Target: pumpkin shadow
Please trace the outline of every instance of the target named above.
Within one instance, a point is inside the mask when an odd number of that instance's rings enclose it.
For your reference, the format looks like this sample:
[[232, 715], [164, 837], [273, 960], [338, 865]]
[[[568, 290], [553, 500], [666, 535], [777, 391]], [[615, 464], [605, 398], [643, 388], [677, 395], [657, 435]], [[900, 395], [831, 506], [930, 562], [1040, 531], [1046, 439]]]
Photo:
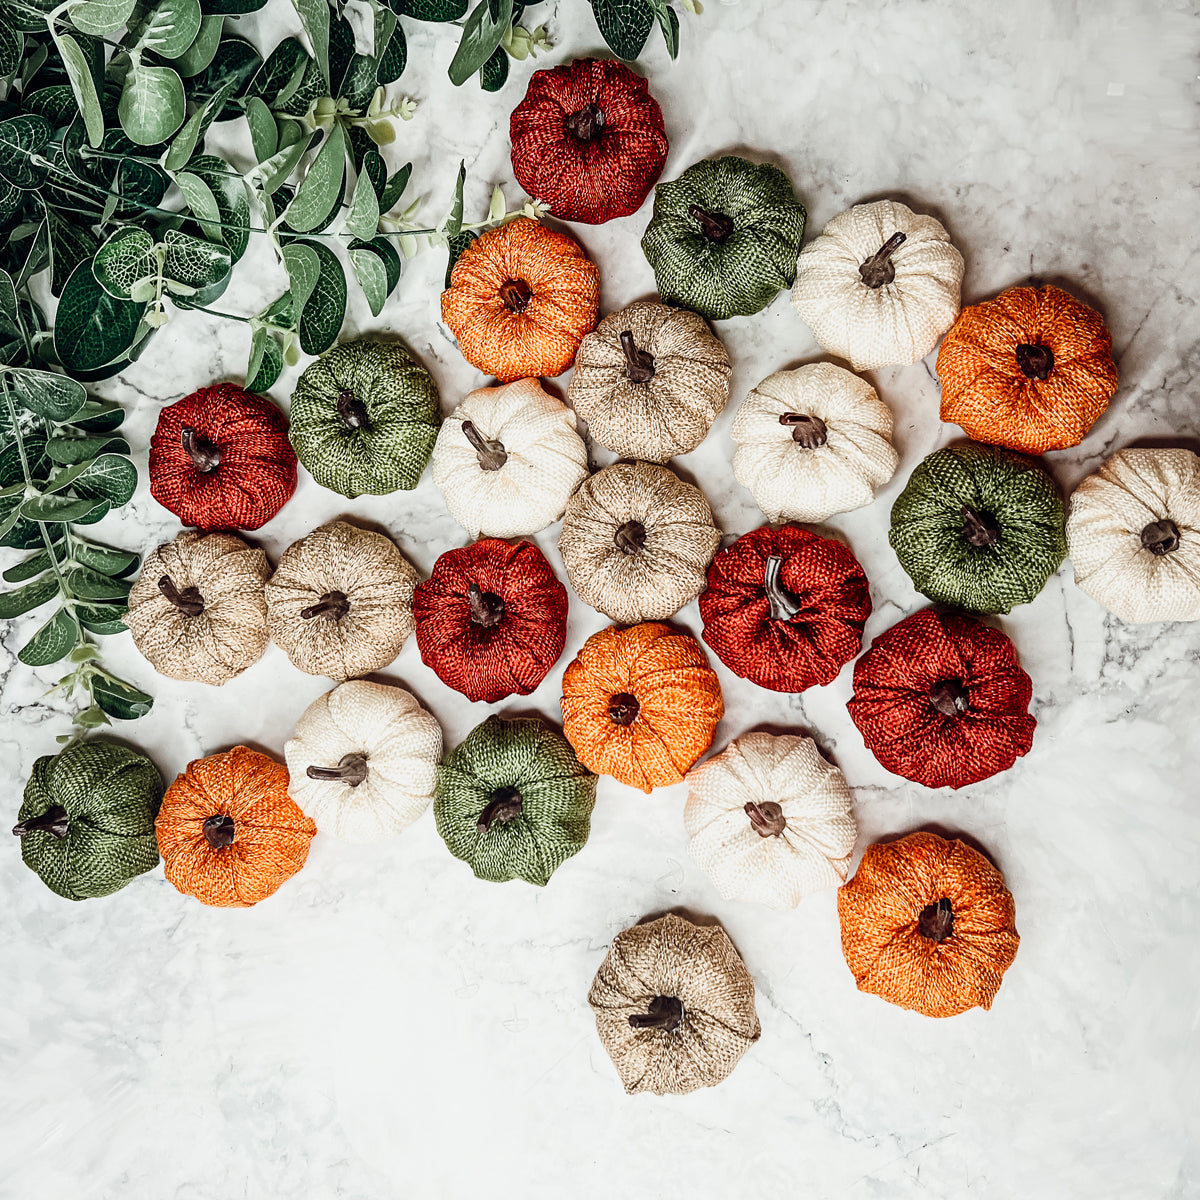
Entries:
[[1117, 449], [1135, 448], [1156, 449], [1186, 449], [1200, 456], [1200, 437], [1192, 435], [1175, 435], [1171, 436], [1142, 436], [1134, 438]]
[[1014, 287], [1035, 287], [1052, 286], [1058, 288], [1097, 311], [1107, 324], [1106, 307], [1104, 301], [1076, 278], [1058, 274], [1046, 274], [1033, 271], [1002, 286], [999, 291]]
[[652, 922], [668, 915], [675, 915], [699, 927], [722, 929], [740, 958], [744, 959], [741, 949], [722, 921], [710, 913], [698, 911], [685, 906], [673, 906], [645, 914], [634, 923], [635, 927]]
[[[777, 737], [782, 736], [805, 737], [814, 742], [820, 754], [827, 762], [836, 767], [838, 763], [830, 748], [828, 740], [822, 732], [805, 721], [800, 721], [795, 724], [789, 725], [770, 722], [759, 722], [746, 729], [739, 737], [758, 732]], [[791, 693], [799, 696], [803, 693]]]
[[937, 202], [902, 190], [886, 190], [865, 195], [854, 201], [853, 205], [862, 205], [886, 201], [890, 201], [905, 205], [915, 213], [932, 217], [938, 221], [947, 231], [956, 246], [952, 231], [951, 223]]
[[388, 672], [394, 664], [389, 664], [389, 666], [361, 677], [365, 681], [389, 687], [395, 687], [410, 693], [426, 711], [432, 715], [436, 715], [428, 700], [410, 680], [397, 674], [389, 676]]
[[209, 749], [202, 757], [206, 758], [225, 753], [239, 746], [261, 754], [277, 764], [282, 764], [284, 760], [282, 751], [274, 749], [260, 742], [254, 740], [239, 738], [221, 746]]
[[793, 176], [796, 166], [783, 155], [771, 149], [758, 146], [751, 147], [743, 144], [713, 149], [702, 155], [698, 161], [718, 159], [727, 156], [736, 156], [757, 165], [765, 164], [774, 166], [783, 172], [792, 183], [793, 193], [797, 192]]
[[971, 833], [960, 828], [950, 827], [934, 822], [927, 822], [904, 831], [880, 836], [874, 839], [875, 844], [896, 842], [916, 832], [927, 832], [948, 840], [959, 840], [981, 855], [998, 870], [1001, 869], [992, 852]]

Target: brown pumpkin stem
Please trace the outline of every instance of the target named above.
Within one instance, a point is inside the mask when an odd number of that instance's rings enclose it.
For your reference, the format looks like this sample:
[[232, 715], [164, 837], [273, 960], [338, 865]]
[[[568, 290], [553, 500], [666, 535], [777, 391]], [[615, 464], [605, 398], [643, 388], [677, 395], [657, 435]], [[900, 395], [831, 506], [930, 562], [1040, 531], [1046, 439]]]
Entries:
[[779, 416], [779, 424], [792, 427], [792, 440], [806, 449], [815, 449], [827, 443], [827, 425], [822, 419], [813, 415], [790, 412], [785, 412]]
[[862, 281], [867, 287], [875, 289], [893, 282], [895, 277], [895, 266], [890, 256], [906, 241], [906, 233], [898, 231], [885, 241], [877, 252], [862, 263], [858, 268]]
[[694, 204], [688, 207], [688, 215], [698, 222], [705, 237], [712, 242], [719, 244], [723, 243], [734, 233], [734, 221], [727, 215], [722, 213], [710, 211]]
[[369, 772], [366, 755], [354, 751], [343, 756], [336, 767], [324, 767], [313, 765], [307, 767], [306, 774], [309, 778], [319, 780], [341, 781], [351, 787], [356, 787], [367, 779]]
[[973, 546], [982, 548], [991, 546], [1000, 540], [1001, 533], [999, 525], [992, 516], [964, 504], [960, 509], [963, 522], [961, 537]]
[[500, 287], [499, 294], [503, 302], [510, 311], [517, 313], [524, 313], [533, 294], [529, 284], [525, 279], [506, 280]]
[[632, 1014], [627, 1018], [632, 1029], [661, 1029], [668, 1033], [674, 1031], [683, 1019], [683, 1004], [677, 997], [657, 995], [650, 1000], [647, 1014]]
[[614, 545], [623, 553], [630, 556], [637, 554], [644, 548], [647, 537], [647, 532], [644, 525], [637, 521], [632, 520], [626, 522], [619, 527], [614, 534]]
[[640, 705], [636, 697], [628, 693], [618, 693], [611, 695], [608, 704], [608, 712], [611, 722], [616, 725], [625, 726], [631, 725], [636, 719], [640, 710]]
[[206, 819], [203, 826], [203, 834], [208, 845], [214, 849], [224, 848], [232, 844], [235, 839], [235, 824], [232, 818], [226, 815], [213, 815]]
[[625, 330], [618, 336], [627, 362], [623, 373], [633, 383], [645, 383], [654, 378], [656, 369], [654, 357], [646, 351], [637, 347], [631, 330]]
[[492, 790], [489, 802], [482, 811], [477, 822], [477, 830], [481, 835], [489, 832], [493, 824], [506, 824], [514, 820], [521, 814], [523, 806], [523, 798], [517, 789], [510, 787], [502, 787]]
[[182, 428], [180, 437], [181, 445], [190, 456], [195, 470], [201, 474], [212, 473], [218, 466], [221, 459], [221, 450], [219, 446], [198, 435], [195, 427], [187, 426]]
[[1027, 378], [1042, 381], [1046, 380], [1053, 369], [1055, 361], [1053, 353], [1046, 345], [1022, 344], [1016, 347], [1016, 357], [1019, 368]]
[[753, 802], [748, 802], [743, 806], [754, 830], [760, 837], [781, 836], [787, 826], [781, 805], [773, 801], [767, 801], [760, 804]]
[[69, 825], [69, 815], [66, 809], [59, 805], [53, 805], [39, 816], [19, 823], [13, 827], [12, 834], [18, 837], [37, 832], [47, 832], [58, 840], [67, 837]]
[[335, 590], [322, 595], [317, 603], [301, 610], [300, 614], [303, 619], [308, 620], [323, 617], [331, 621], [338, 621], [347, 614], [350, 608], [349, 598], [341, 591]]
[[938, 901], [923, 908], [918, 917], [917, 926], [918, 932], [924, 937], [941, 944], [952, 936], [954, 915], [951, 901], [944, 897]]
[[788, 621], [802, 609], [802, 602], [795, 595], [784, 588], [781, 582], [782, 557], [773, 554], [767, 560], [764, 571], [763, 587], [770, 606], [769, 616], [771, 620]]
[[349, 427], [353, 429], [371, 429], [371, 424], [368, 412], [363, 402], [356, 397], [354, 391], [349, 388], [341, 388], [338, 393], [336, 405], [338, 414], [342, 421]]
[[471, 420], [463, 420], [461, 426], [464, 435], [476, 453], [481, 469], [485, 471], [496, 471], [503, 467], [507, 461], [508, 456], [502, 443], [485, 439]]
[[485, 628], [489, 628], [498, 624], [504, 619], [505, 605], [503, 598], [494, 593], [482, 591], [477, 584], [471, 583], [468, 588], [468, 601], [471, 623]]
[[566, 118], [564, 124], [567, 131], [579, 142], [590, 142], [599, 139], [605, 125], [605, 117], [603, 111], [593, 103], [571, 113]]
[[1141, 545], [1155, 556], [1162, 556], [1176, 550], [1180, 543], [1180, 533], [1176, 524], [1167, 517], [1143, 527], [1140, 535]]
[[158, 582], [159, 590], [169, 602], [175, 606], [184, 616], [193, 617], [199, 616], [205, 610], [205, 602], [199, 590], [194, 586], [187, 587], [181, 592], [175, 586], [169, 575], [163, 575]]
[[961, 716], [969, 706], [968, 695], [960, 680], [947, 679], [936, 682], [930, 689], [929, 696], [931, 705], [940, 713], [949, 717]]

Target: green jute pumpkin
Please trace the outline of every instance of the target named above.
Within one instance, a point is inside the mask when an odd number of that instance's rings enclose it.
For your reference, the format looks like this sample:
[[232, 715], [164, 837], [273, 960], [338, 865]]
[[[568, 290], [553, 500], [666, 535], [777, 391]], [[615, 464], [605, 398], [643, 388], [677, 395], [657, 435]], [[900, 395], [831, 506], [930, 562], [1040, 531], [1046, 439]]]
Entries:
[[299, 460], [321, 486], [351, 498], [364, 494], [380, 495], [414, 488], [429, 460], [440, 424], [440, 401], [437, 386], [429, 372], [400, 344], [363, 339], [335, 346], [305, 370], [298, 381], [289, 405], [290, 439]]
[[498, 882], [519, 879], [544, 887], [557, 867], [580, 850], [587, 840], [598, 780], [581, 765], [568, 741], [556, 730], [536, 718], [507, 719], [493, 715], [476, 728], [439, 766], [434, 801], [435, 826], [453, 855], [469, 863], [478, 878]]
[[641, 246], [655, 273], [658, 290], [664, 302], [689, 309], [711, 319], [754, 314], [767, 306], [780, 290], [793, 284], [807, 213], [795, 194], [786, 173], [771, 164], [756, 164], [735, 156], [700, 161], [684, 171], [678, 179], [656, 185], [653, 213]]
[[118, 891], [136, 876], [155, 867], [159, 859], [154, 823], [165, 789], [165, 782], [150, 758], [102, 737], [69, 745], [56, 755], [41, 757], [35, 761], [13, 833], [21, 838], [22, 859], [52, 891], [69, 900], [98, 898]]
[[1034, 599], [1061, 564], [1066, 552], [1064, 504], [1050, 475], [1030, 459], [996, 447], [965, 443], [936, 450], [919, 464], [892, 508], [889, 541], [917, 589], [932, 600], [977, 612], [1002, 613]]

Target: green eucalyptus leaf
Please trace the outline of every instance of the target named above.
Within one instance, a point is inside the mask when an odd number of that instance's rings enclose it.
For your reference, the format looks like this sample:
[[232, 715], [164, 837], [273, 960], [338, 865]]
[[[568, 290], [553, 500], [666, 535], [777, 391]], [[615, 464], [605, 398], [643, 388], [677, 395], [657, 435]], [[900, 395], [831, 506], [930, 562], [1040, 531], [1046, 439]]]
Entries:
[[307, 353], [317, 355], [323, 352], [336, 340], [345, 316], [347, 293], [345, 274], [340, 261], [326, 246], [313, 242], [302, 242], [303, 247], [313, 249], [320, 261], [320, 272], [316, 285], [300, 313], [298, 327], [301, 348]]
[[74, 117], [78, 109], [74, 94], [69, 84], [65, 83], [43, 87], [29, 94], [23, 101], [24, 111], [45, 117], [55, 128], [66, 126]]
[[330, 10], [327, 0], [292, 0], [302, 25], [310, 40], [316, 62], [326, 81], [330, 80]]
[[351, 108], [361, 111], [366, 110], [378, 85], [377, 76], [378, 63], [375, 57], [355, 53], [352, 57], [344, 72], [337, 94], [344, 98]]
[[302, 313], [305, 305], [316, 286], [321, 272], [321, 261], [311, 243], [292, 243], [283, 247], [284, 264], [288, 274], [294, 314]]
[[480, 82], [483, 90], [489, 92], [497, 92], [503, 87], [507, 80], [509, 72], [509, 57], [504, 48], [500, 46], [480, 69]]
[[80, 412], [87, 400], [86, 391], [80, 383], [68, 377], [47, 371], [22, 368], [0, 368], [7, 372], [12, 396], [26, 408], [53, 421], [68, 421]]
[[454, 86], [460, 86], [485, 64], [500, 45], [511, 23], [513, 0], [497, 0], [494, 13], [490, 0], [480, 0], [464, 23], [460, 43], [447, 72]]
[[386, 269], [382, 260], [373, 250], [362, 248], [350, 248], [348, 254], [357, 278], [369, 305], [372, 315], [377, 317], [382, 310], [388, 294]]
[[379, 235], [366, 242], [356, 240], [350, 244], [350, 249], [368, 249], [379, 257], [385, 268], [386, 286], [386, 293], [390, 294], [400, 280], [403, 267], [403, 259], [387, 236]]
[[276, 46], [256, 73], [247, 90], [248, 94], [261, 98], [269, 107], [277, 108], [286, 103], [300, 86], [311, 59], [301, 43], [296, 38], [286, 38]]
[[164, 141], [179, 129], [184, 119], [186, 103], [182, 80], [173, 68], [137, 64], [132, 66], [125, 80], [118, 109], [122, 129], [131, 140], [139, 145], [154, 145]]
[[91, 691], [96, 703], [110, 717], [121, 720], [134, 720], [145, 716], [153, 707], [153, 698], [133, 686], [106, 674], [93, 676], [91, 680]]
[[443, 231], [448, 238], [456, 237], [461, 231], [462, 227], [464, 201], [464, 191], [466, 172], [465, 161], [461, 161], [451, 206], [443, 227]]
[[403, 15], [422, 21], [435, 22], [451, 22], [461, 20], [467, 12], [467, 0], [402, 0]]
[[[89, 498], [77, 498], [52, 494], [31, 497], [23, 502], [20, 509], [22, 517], [27, 520], [42, 523], [51, 522], [64, 524], [79, 521], [92, 513], [100, 502]], [[109, 506], [105, 505], [106, 513]]]
[[52, 438], [46, 442], [46, 454], [57, 465], [74, 465], [95, 457], [106, 451], [124, 454], [130, 453], [130, 448], [125, 439], [103, 434], [99, 434], [77, 438], [57, 437]]
[[236, 85], [236, 80], [230, 79], [187, 120], [174, 139], [163, 160], [164, 167], [169, 170], [178, 170], [189, 162], [198, 143], [203, 140], [203, 136], [217, 114], [221, 111]]
[[217, 52], [223, 28], [224, 18], [219, 14], [203, 15], [199, 31], [189, 48], [173, 60], [175, 68], [183, 78], [190, 78], [200, 74], [211, 64]]
[[278, 148], [278, 129], [275, 118], [268, 107], [258, 96], [247, 96], [244, 102], [245, 114], [251, 138], [256, 163], [261, 163], [275, 154]]
[[295, 197], [284, 212], [284, 219], [292, 229], [302, 233], [314, 230], [325, 221], [341, 199], [346, 163], [345, 136], [341, 123], [336, 123], [331, 129], [297, 190]]
[[445, 278], [445, 287], [449, 289], [451, 276], [455, 264], [461, 254], [479, 235], [474, 231], [465, 230], [447, 239], [449, 252]]
[[21, 583], [40, 575], [51, 568], [53, 560], [47, 551], [43, 550], [26, 558], [3, 572], [2, 579], [8, 583]]
[[[150, 50], [163, 59], [174, 59], [185, 53], [191, 46], [200, 31], [202, 20], [199, 0], [159, 0], [137, 41], [134, 51]], [[99, 0], [87, 0], [93, 4]]]
[[[248, 246], [251, 220], [251, 212], [248, 187], [244, 179], [230, 172], [224, 161], [218, 157], [205, 155], [196, 157], [189, 163], [190, 175], [208, 188], [209, 195], [215, 203], [220, 224], [217, 235], [229, 250], [235, 263], [243, 256]], [[217, 240], [209, 231], [214, 227], [210, 224], [201, 228], [213, 240]]]
[[[226, 36], [221, 39], [210, 64], [190, 81], [188, 91], [192, 102], [200, 102], [221, 90], [229, 79], [236, 80], [233, 96], [241, 96], [262, 65], [262, 59], [254, 45], [246, 40], [235, 36]], [[241, 115], [241, 107], [233, 100], [228, 100], [221, 111], [213, 118], [218, 121], [233, 119]]]
[[77, 377], [104, 378], [110, 367], [120, 370], [138, 345], [145, 306], [111, 297], [96, 280], [90, 262], [84, 261], [75, 268], [64, 287], [57, 312], [54, 334], [54, 347], [60, 361], [68, 372]]
[[154, 243], [150, 234], [135, 226], [126, 226], [116, 231], [96, 253], [92, 264], [95, 278], [109, 295], [118, 299], [129, 300], [135, 282], [148, 276], [155, 277], [158, 272], [158, 261], [154, 251]]
[[127, 597], [131, 587], [130, 581], [117, 579], [80, 565], [70, 570], [69, 577], [69, 585], [74, 595], [84, 600], [107, 601], [124, 601]]
[[304, 116], [314, 101], [329, 94], [329, 85], [316, 61], [305, 54], [303, 69], [298, 83], [290, 82], [286, 90], [287, 98], [270, 103], [269, 98], [265, 97], [275, 111], [294, 116]]
[[654, 11], [649, 0], [591, 0], [592, 9], [600, 31], [611, 50], [620, 58], [628, 61], [636, 59], [644, 47], [655, 18]]
[[175, 174], [175, 181], [183, 194], [193, 217], [206, 236], [213, 240], [221, 239], [221, 217], [220, 208], [208, 180], [191, 171], [182, 171]]
[[20, 69], [24, 44], [23, 34], [6, 20], [0, 20], [0, 76], [13, 76]]
[[258, 11], [265, 6], [267, 0], [201, 0], [201, 10], [206, 14], [214, 14], [236, 16]]
[[351, 207], [344, 226], [345, 232], [356, 238], [368, 240], [376, 235], [380, 214], [378, 197], [374, 186], [369, 176], [365, 172], [359, 176], [355, 189]]
[[105, 500], [115, 507], [119, 507], [129, 501], [136, 489], [138, 477], [136, 468], [130, 460], [119, 454], [105, 453], [96, 458], [72, 483], [73, 490], [82, 497]]
[[259, 182], [263, 191], [270, 196], [283, 185], [301, 160], [316, 136], [315, 132], [282, 148], [265, 161], [261, 163], [248, 174], [248, 178]]
[[660, 26], [669, 55], [673, 60], [677, 58], [679, 48], [680, 26], [678, 15], [667, 0], [649, 0], [653, 8], [654, 15]]
[[39, 628], [18, 654], [19, 661], [28, 666], [46, 666], [60, 661], [67, 656], [76, 645], [79, 638], [79, 628], [71, 612], [64, 608], [58, 610], [44, 625]]
[[96, 523], [104, 518], [111, 510], [113, 506], [109, 501], [105, 500], [97, 501], [92, 502], [96, 505], [89, 512], [76, 519], [75, 523], [83, 525]]
[[105, 546], [101, 546], [75, 539], [73, 555], [76, 561], [104, 575], [115, 577], [125, 576], [137, 568], [141, 561], [138, 554]]
[[49, 122], [42, 116], [27, 114], [0, 122], [0, 176], [18, 188], [25, 190], [37, 189], [46, 178], [46, 169], [34, 161], [51, 138], [53, 130]]
[[124, 421], [125, 412], [121, 406], [112, 402], [89, 400], [80, 413], [75, 416], [70, 423], [71, 427], [89, 433], [107, 433], [119, 427]]
[[128, 607], [123, 604], [102, 604], [76, 604], [74, 610], [76, 618], [85, 629], [92, 633], [106, 635], [118, 634], [128, 630], [123, 619]]
[[175, 230], [167, 230], [164, 235], [164, 243], [167, 247], [163, 268], [164, 277], [170, 280], [198, 290], [210, 287], [227, 279], [232, 267], [232, 258], [228, 248], [220, 244], [196, 238]]
[[374, 24], [374, 53], [376, 60], [376, 83], [385, 86], [399, 79], [407, 65], [407, 45], [405, 35], [396, 15], [382, 4], [375, 9]]
[[99, 248], [100, 242], [90, 228], [60, 215], [54, 205], [46, 205], [47, 225], [51, 255], [51, 290], [54, 295], [60, 295], [71, 273], [80, 262], [91, 258]]
[[265, 393], [274, 385], [282, 371], [284, 364], [283, 350], [278, 341], [266, 328], [259, 328], [255, 333], [252, 345], [251, 361], [247, 369], [247, 390], [256, 393]]
[[59, 586], [56, 576], [52, 573], [48, 573], [12, 591], [0, 593], [0, 620], [8, 620], [32, 610], [59, 595]]
[[127, 24], [136, 6], [136, 0], [82, 0], [81, 3], [72, 4], [68, 10], [72, 22], [78, 30], [86, 34], [101, 36], [118, 31]]

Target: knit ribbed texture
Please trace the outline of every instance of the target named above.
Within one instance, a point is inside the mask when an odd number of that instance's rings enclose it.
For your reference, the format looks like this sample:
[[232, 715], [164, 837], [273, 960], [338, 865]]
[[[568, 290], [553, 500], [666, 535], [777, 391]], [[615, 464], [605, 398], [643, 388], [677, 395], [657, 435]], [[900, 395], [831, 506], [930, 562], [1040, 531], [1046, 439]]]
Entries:
[[[826, 353], [845, 359], [855, 371], [916, 362], [930, 352], [958, 316], [964, 261], [942, 225], [933, 217], [918, 214], [899, 202], [885, 200], [853, 207], [837, 215], [800, 254], [791, 302]], [[859, 269], [864, 263], [881, 258], [879, 273], [868, 270], [868, 279], [885, 277], [889, 263], [895, 277], [872, 287]], [[879, 252], [898, 233], [905, 239], [884, 257]]]
[[[632, 927], [617, 935], [589, 990], [588, 1000], [594, 1012], [600, 1041], [611, 1058], [627, 1093], [685, 1094], [723, 1081], [762, 1033], [755, 1009], [753, 980], [725, 931], [718, 925], [699, 926], [672, 913], [653, 921]], [[629, 1021], [647, 1016], [652, 1003], [661, 996], [675, 1000], [683, 1006], [675, 1028], [635, 1028]]]
[[[763, 380], [739, 406], [731, 429], [736, 448], [733, 458], [734, 477], [753, 492], [755, 502], [771, 521], [820, 522], [835, 514], [853, 510], [872, 503], [876, 489], [892, 478], [899, 458], [890, 441], [893, 426], [892, 412], [866, 381], [828, 362], [778, 372]], [[807, 423], [815, 435], [804, 437], [805, 430], [792, 420], [793, 417], [815, 417], [825, 428]], [[793, 433], [801, 427], [800, 440]]]
[[134, 877], [155, 868], [160, 857], [153, 827], [166, 784], [149, 758], [103, 737], [70, 744], [56, 755], [37, 758], [26, 786], [17, 821], [23, 824], [36, 821], [56, 809], [66, 810], [66, 833], [62, 838], [47, 830], [31, 830], [20, 837], [22, 859], [54, 893], [71, 901], [107, 896], [121, 889]]
[[[135, 646], [159, 673], [171, 679], [220, 686], [262, 658], [269, 641], [264, 587], [272, 571], [263, 550], [249, 546], [234, 534], [183, 531], [171, 542], [158, 547], [145, 557], [141, 574], [130, 591], [124, 623], [130, 628]], [[183, 607], [168, 597], [169, 591], [180, 597]], [[194, 602], [203, 604], [202, 610], [193, 614]]]
[[[591, 437], [622, 457], [660, 462], [695, 449], [705, 437], [717, 415], [725, 408], [729, 397], [731, 366], [726, 349], [699, 314], [650, 301], [639, 301], [609, 315], [581, 342], [567, 399], [587, 424]], [[622, 344], [622, 335], [631, 336], [634, 355], [643, 368], [653, 370], [649, 379], [631, 378], [629, 358]]]
[[[1200, 457], [1186, 449], [1123, 449], [1107, 460], [1096, 473], [1084, 480], [1072, 495], [1065, 534], [1077, 584], [1089, 596], [1127, 622], [1200, 621]], [[1150, 530], [1143, 545], [1143, 530], [1166, 521], [1174, 528]]]
[[705, 583], [705, 572], [721, 540], [709, 505], [700, 490], [659, 465], [639, 462], [615, 464], [586, 479], [568, 503], [558, 544], [572, 586], [581, 599], [616, 622], [627, 624], [668, 618], [699, 594]]
[[[794, 908], [806, 896], [845, 881], [857, 831], [851, 811], [851, 791], [841, 771], [823, 758], [812, 738], [752, 731], [735, 740], [721, 754], [692, 770], [687, 777], [689, 793], [683, 815], [690, 840], [688, 850], [724, 899], [757, 902], [776, 909]], [[777, 833], [770, 824], [773, 818], [784, 823]]]
[[[853, 878], [837, 893], [843, 954], [860, 990], [931, 1017], [950, 1017], [975, 1007], [990, 1008], [1006, 971], [1015, 959], [1019, 943], [1013, 899], [1001, 874], [982, 854], [960, 841], [920, 831], [892, 843], [876, 843], [867, 850]], [[934, 913], [925, 911], [948, 902], [949, 935], [940, 941], [926, 934]]]
[[582, 849], [588, 836], [598, 781], [583, 768], [563, 735], [536, 718], [506, 719], [493, 715], [472, 731], [438, 768], [434, 810], [437, 828], [452, 854], [468, 863], [479, 879], [500, 882], [518, 879], [543, 887], [561, 864]]
[[[989, 446], [955, 445], [933, 452], [918, 465], [892, 509], [889, 542], [917, 589], [933, 600], [977, 612], [1006, 613], [1015, 606], [1033, 601], [1057, 570], [1066, 554], [1064, 504], [1050, 475], [1029, 459]], [[981, 532], [980, 520], [989, 528]]]

